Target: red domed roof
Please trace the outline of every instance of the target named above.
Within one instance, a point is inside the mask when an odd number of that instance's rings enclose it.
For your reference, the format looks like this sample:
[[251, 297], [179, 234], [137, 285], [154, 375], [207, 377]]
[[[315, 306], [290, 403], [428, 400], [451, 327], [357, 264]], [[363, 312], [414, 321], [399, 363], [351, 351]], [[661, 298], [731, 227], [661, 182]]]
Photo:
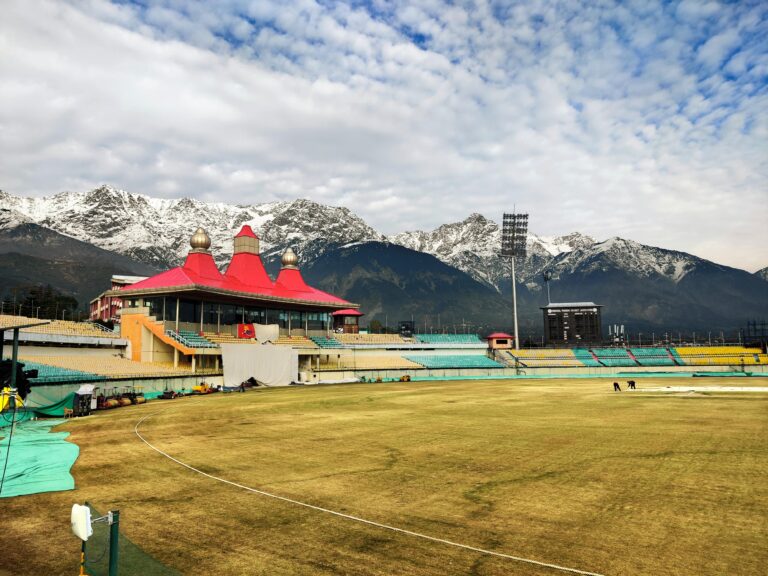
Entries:
[[249, 225], [248, 226], [247, 224], [242, 227], [240, 231], [235, 237], [235, 238], [242, 237], [247, 237], [258, 238], [258, 237]]

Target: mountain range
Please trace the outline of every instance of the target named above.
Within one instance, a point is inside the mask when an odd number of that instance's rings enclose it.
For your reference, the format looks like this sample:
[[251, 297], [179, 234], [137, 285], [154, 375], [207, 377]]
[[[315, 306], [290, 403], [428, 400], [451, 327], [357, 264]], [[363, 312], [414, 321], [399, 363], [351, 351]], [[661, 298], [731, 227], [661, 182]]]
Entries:
[[[250, 205], [207, 203], [193, 199], [159, 199], [103, 186], [85, 193], [65, 192], [50, 197], [22, 198], [0, 191], [0, 250], [4, 272], [0, 290], [6, 291], [18, 283], [48, 282], [75, 295], [82, 304], [107, 287], [111, 273], [147, 274], [179, 264], [187, 254], [189, 237], [197, 226], [205, 227], [211, 237], [213, 257], [222, 267], [231, 257], [233, 235], [246, 223], [260, 235], [263, 258], [269, 272], [276, 273], [281, 252], [290, 245], [298, 253], [305, 277], [319, 287], [361, 304], [368, 320], [412, 319], [433, 328], [471, 324], [482, 329], [507, 328], [511, 325], [509, 265], [499, 257], [500, 225], [478, 213], [430, 231], [411, 231], [385, 237], [347, 208], [325, 206], [306, 199]], [[527, 258], [516, 267], [521, 331], [536, 336], [540, 331], [542, 306], [548, 302], [541, 273], [550, 271], [552, 301], [593, 301], [602, 304], [605, 322], [625, 324], [630, 331], [731, 330], [749, 321], [768, 317], [768, 268], [753, 274], [680, 252], [653, 247], [615, 237], [601, 242], [574, 231], [558, 238], [528, 234]]]

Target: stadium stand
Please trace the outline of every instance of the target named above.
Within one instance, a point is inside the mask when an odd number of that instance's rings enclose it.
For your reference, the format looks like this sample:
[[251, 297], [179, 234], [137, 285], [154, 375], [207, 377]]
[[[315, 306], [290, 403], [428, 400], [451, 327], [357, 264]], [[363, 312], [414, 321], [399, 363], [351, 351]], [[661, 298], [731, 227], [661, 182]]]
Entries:
[[85, 382], [106, 380], [105, 376], [90, 372], [74, 369], [64, 368], [46, 363], [42, 363], [24, 359], [24, 370], [38, 370], [38, 377], [30, 380], [33, 384], [42, 384], [68, 382]]
[[[47, 379], [43, 381], [36, 379], [36, 383], [67, 381], [89, 380], [96, 376], [95, 380], [103, 380], [107, 378], [164, 377], [191, 375], [191, 367], [182, 365], [174, 368], [172, 363], [142, 363], [119, 357], [91, 356], [84, 354], [72, 355], [40, 356], [25, 356], [20, 359], [25, 363], [25, 369], [42, 367], [41, 375], [45, 374]], [[57, 373], [74, 375], [68, 380], [52, 379]], [[197, 368], [196, 374], [215, 373], [215, 370]], [[83, 375], [75, 378], [75, 375]]]
[[633, 358], [632, 359], [624, 348], [593, 348], [591, 351], [602, 365], [610, 367], [630, 367], [638, 365]]
[[635, 358], [638, 364], [642, 366], [673, 366], [677, 364], [667, 348], [655, 347], [649, 348], [630, 348], [629, 351]]
[[215, 348], [219, 345], [213, 342], [193, 331], [185, 330], [179, 330], [178, 333], [172, 330], [165, 331], [166, 333], [173, 338], [182, 344], [190, 348]]
[[[21, 329], [21, 332], [73, 336], [83, 336], [103, 338], [120, 338], [120, 335], [108, 330], [97, 324], [86, 322], [81, 322], [56, 320], [52, 320], [49, 324], [33, 327]], [[0, 328], [4, 328], [26, 322], [32, 323], [41, 321], [40, 319], [26, 317], [6, 315], [0, 315]]]
[[310, 336], [310, 338], [318, 347], [323, 348], [338, 348], [342, 346], [340, 342], [334, 338], [330, 338], [323, 336]]
[[294, 336], [280, 335], [275, 343], [275, 344], [285, 346], [291, 346], [295, 348], [316, 348], [318, 347], [312, 339], [302, 336]]
[[436, 344], [483, 344], [483, 342], [476, 334], [415, 334], [414, 339], [418, 342]]
[[475, 355], [407, 355], [403, 357], [410, 361], [415, 362], [428, 369], [475, 368], [504, 368], [504, 366], [493, 360], [485, 356]]
[[584, 363], [576, 357], [571, 349], [524, 349], [512, 351], [504, 351], [514, 366], [516, 358], [524, 367], [583, 367]]
[[423, 369], [422, 365], [402, 357], [390, 356], [364, 356], [360, 355], [355, 357], [345, 356], [337, 360], [329, 361], [320, 364], [320, 370], [323, 371], [344, 369], [349, 370], [383, 370], [412, 369]]
[[760, 348], [748, 348], [741, 346], [701, 346], [699, 347], [678, 347], [673, 350], [676, 355], [685, 365], [732, 365], [730, 366], [768, 364], [768, 355], [762, 354]]
[[220, 344], [224, 343], [229, 344], [253, 344], [257, 342], [253, 339], [239, 338], [236, 335], [224, 333], [204, 332], [204, 337], [209, 341], [215, 344]]
[[396, 334], [335, 334], [334, 338], [342, 344], [345, 345], [376, 345], [399, 344], [404, 344], [405, 342], [402, 337]]
[[575, 348], [571, 351], [573, 351], [574, 357], [581, 361], [585, 366], [592, 367], [598, 367], [603, 366], [592, 354], [588, 349], [582, 348]]

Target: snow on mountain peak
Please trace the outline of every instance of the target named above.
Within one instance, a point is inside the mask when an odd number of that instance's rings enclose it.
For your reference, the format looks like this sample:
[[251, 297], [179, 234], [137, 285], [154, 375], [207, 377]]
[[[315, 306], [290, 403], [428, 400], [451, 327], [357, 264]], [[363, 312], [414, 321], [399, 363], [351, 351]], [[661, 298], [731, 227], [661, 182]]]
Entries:
[[[501, 226], [477, 212], [461, 221], [442, 225], [431, 231], [411, 231], [384, 237], [347, 208], [322, 205], [307, 198], [250, 205], [234, 205], [218, 202], [206, 202], [192, 198], [160, 199], [128, 192], [105, 184], [87, 192], [65, 192], [43, 198], [22, 198], [0, 191], [0, 209], [4, 210], [3, 226], [24, 221], [34, 222], [63, 234], [159, 267], [178, 265], [187, 254], [189, 236], [198, 225], [204, 227], [211, 237], [213, 256], [221, 266], [230, 260], [234, 236], [244, 224], [249, 224], [260, 237], [265, 259], [275, 258], [288, 246], [292, 247], [304, 262], [314, 259], [330, 246], [369, 241], [389, 242], [429, 254], [498, 290], [509, 275], [507, 264], [500, 258]], [[576, 231], [562, 236], [550, 237], [530, 233], [527, 242], [528, 256], [518, 269], [519, 281], [537, 283], [540, 271], [606, 267], [621, 268], [641, 277], [659, 273], [677, 282], [694, 268], [699, 259], [686, 254], [651, 247], [617, 237], [598, 243], [592, 238]]]
[[583, 248], [579, 248], [557, 259], [551, 267], [558, 273], [573, 272], [579, 269], [587, 272], [599, 270], [605, 271], [611, 267], [624, 270], [641, 277], [663, 276], [677, 283], [696, 267], [701, 259], [684, 253], [647, 246], [634, 241], [613, 236], [607, 240]]

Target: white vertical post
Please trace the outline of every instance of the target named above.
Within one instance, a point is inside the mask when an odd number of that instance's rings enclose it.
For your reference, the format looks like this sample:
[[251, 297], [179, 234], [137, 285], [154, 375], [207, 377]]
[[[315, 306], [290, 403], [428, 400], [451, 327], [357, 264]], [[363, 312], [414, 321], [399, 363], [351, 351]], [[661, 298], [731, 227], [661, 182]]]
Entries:
[[511, 256], [512, 287], [513, 305], [514, 327], [515, 347], [516, 351], [520, 349], [519, 341], [518, 326], [518, 320], [516, 298], [516, 284], [515, 261], [515, 256]]

